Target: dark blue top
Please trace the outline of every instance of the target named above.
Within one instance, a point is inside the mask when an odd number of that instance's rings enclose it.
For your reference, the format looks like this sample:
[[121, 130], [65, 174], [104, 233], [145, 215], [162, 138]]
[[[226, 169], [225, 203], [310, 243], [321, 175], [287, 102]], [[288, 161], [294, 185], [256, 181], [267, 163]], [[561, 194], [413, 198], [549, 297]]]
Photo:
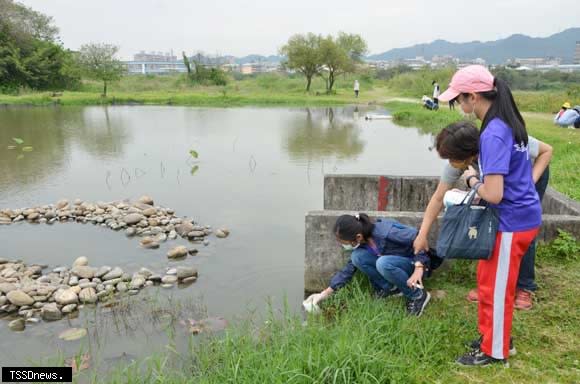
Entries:
[[[371, 247], [367, 244], [362, 244], [352, 252], [366, 251], [378, 256], [388, 256], [390, 255], [408, 257], [410, 264], [419, 261], [428, 268], [430, 265], [430, 259], [427, 253], [422, 251], [416, 255], [414, 254], [413, 243], [418, 233], [418, 229], [401, 224], [395, 220], [387, 219], [378, 219], [375, 224], [372, 235], [372, 239], [376, 245], [376, 249]], [[340, 271], [335, 274], [331, 280], [330, 287], [334, 290], [338, 290], [348, 283], [352, 278], [357, 269], [350, 259], [346, 266]]]

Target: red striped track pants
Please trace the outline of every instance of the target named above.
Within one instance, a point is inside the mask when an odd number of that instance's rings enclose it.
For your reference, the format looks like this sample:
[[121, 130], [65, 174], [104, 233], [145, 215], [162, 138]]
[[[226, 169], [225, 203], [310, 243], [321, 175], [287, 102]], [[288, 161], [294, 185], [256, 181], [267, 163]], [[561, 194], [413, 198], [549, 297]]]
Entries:
[[509, 342], [511, 333], [516, 287], [521, 261], [529, 246], [536, 236], [539, 228], [521, 232], [498, 232], [491, 258], [487, 260], [481, 260], [478, 265], [477, 273], [478, 295], [478, 321], [479, 331], [482, 336], [481, 351], [487, 355], [497, 359], [506, 359], [509, 355]]

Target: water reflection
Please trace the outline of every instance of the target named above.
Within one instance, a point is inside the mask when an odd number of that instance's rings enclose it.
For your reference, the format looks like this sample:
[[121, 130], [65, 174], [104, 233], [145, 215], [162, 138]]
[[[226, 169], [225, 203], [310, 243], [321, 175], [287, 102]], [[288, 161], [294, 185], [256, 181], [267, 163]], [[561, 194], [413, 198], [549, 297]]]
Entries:
[[300, 159], [317, 160], [335, 156], [339, 158], [355, 158], [364, 151], [365, 143], [359, 138], [360, 132], [355, 118], [358, 113], [358, 108], [355, 110], [348, 108], [338, 110], [334, 108], [323, 108], [313, 109], [307, 108], [304, 115], [297, 114], [287, 121], [289, 134], [284, 140], [283, 146], [292, 159]]
[[[82, 148], [83, 152], [99, 159], [114, 158], [121, 156], [125, 145], [129, 140], [122, 114], [111, 114], [108, 108], [25, 108], [8, 108], [0, 110], [0, 161], [2, 168], [0, 175], [0, 188], [4, 190], [33, 185], [42, 184], [68, 167], [72, 152], [78, 147]], [[13, 138], [21, 139], [25, 142], [14, 149], [7, 149], [15, 144]], [[31, 146], [33, 151], [27, 152], [22, 151], [22, 146]]]

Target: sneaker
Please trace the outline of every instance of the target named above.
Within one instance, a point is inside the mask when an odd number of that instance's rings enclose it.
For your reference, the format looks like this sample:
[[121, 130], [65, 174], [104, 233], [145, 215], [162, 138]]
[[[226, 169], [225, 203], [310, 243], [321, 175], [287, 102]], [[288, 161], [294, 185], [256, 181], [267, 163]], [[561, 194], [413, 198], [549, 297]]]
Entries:
[[502, 364], [507, 367], [510, 367], [506, 359], [496, 359], [483, 353], [478, 349], [473, 350], [460, 357], [456, 361], [457, 363], [464, 366], [485, 366], [493, 364]]
[[473, 302], [478, 302], [478, 290], [476, 289], [471, 289], [466, 297], [468, 301]]
[[513, 306], [517, 309], [522, 310], [529, 310], [533, 307], [532, 293], [533, 292], [521, 289], [517, 289], [516, 292], [515, 305]]
[[424, 309], [429, 301], [431, 296], [427, 291], [423, 289], [420, 297], [416, 299], [412, 300], [407, 299], [407, 303], [406, 305], [408, 314], [413, 315], [418, 317], [422, 314]]
[[[467, 345], [470, 348], [474, 350], [480, 350], [481, 346], [482, 338], [481, 336], [480, 338], [472, 341]], [[513, 339], [514, 338], [510, 337], [509, 354], [509, 356], [514, 356], [518, 353], [513, 343]]]
[[388, 291], [383, 290], [377, 291], [374, 294], [376, 298], [381, 299], [379, 298], [398, 297], [403, 296], [402, 292], [396, 287], [395, 287]]

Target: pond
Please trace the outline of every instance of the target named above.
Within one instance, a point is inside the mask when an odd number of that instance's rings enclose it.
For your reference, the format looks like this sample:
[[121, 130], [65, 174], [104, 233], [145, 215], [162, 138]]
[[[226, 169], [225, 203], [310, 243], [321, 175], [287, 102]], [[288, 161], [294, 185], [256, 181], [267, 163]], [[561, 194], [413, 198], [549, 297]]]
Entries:
[[[64, 199], [96, 202], [136, 199], [143, 195], [152, 196], [156, 205], [174, 209], [177, 215], [190, 217], [201, 224], [229, 228], [232, 232], [226, 240], [212, 237], [209, 246], [198, 245], [199, 253], [179, 262], [170, 262], [165, 255], [172, 246], [188, 243], [181, 238], [163, 243], [157, 251], [140, 249], [138, 238], [128, 238], [121, 233], [88, 224], [58, 223], [53, 225], [20, 223], [0, 227], [1, 257], [48, 265], [52, 268], [63, 265], [69, 266], [79, 255], [88, 257], [92, 266], [117, 265], [132, 273], [142, 266], [160, 272], [173, 265], [195, 265], [199, 271], [199, 281], [184, 289], [146, 288], [137, 297], [142, 299], [146, 296], [170, 306], [177, 300], [199, 304], [211, 316], [222, 316], [230, 320], [252, 312], [262, 312], [269, 302], [278, 309], [286, 299], [291, 310], [298, 310], [303, 296], [304, 250], [304, 219], [306, 211], [322, 209], [323, 175], [331, 173], [350, 174], [438, 175], [443, 164], [432, 149], [432, 135], [415, 128], [402, 128], [387, 120], [364, 120], [368, 110], [361, 107], [321, 108], [242, 108], [228, 109], [140, 106], [105, 107], [0, 108], [0, 209], [38, 206]], [[65, 357], [78, 350], [79, 344], [61, 342], [56, 335], [70, 326], [86, 326], [104, 361], [143, 355], [162, 347], [166, 336], [146, 306], [135, 305], [130, 314], [121, 310], [116, 317], [150, 319], [145, 325], [129, 325], [124, 332], [115, 320], [95, 329], [100, 315], [91, 308], [81, 312], [79, 318], [30, 326], [22, 333], [10, 332], [4, 320], [0, 320], [0, 365], [23, 365], [49, 355], [61, 354]], [[9, 150], [13, 138], [19, 138], [33, 151]], [[199, 153], [197, 161], [190, 156], [190, 149]]]

